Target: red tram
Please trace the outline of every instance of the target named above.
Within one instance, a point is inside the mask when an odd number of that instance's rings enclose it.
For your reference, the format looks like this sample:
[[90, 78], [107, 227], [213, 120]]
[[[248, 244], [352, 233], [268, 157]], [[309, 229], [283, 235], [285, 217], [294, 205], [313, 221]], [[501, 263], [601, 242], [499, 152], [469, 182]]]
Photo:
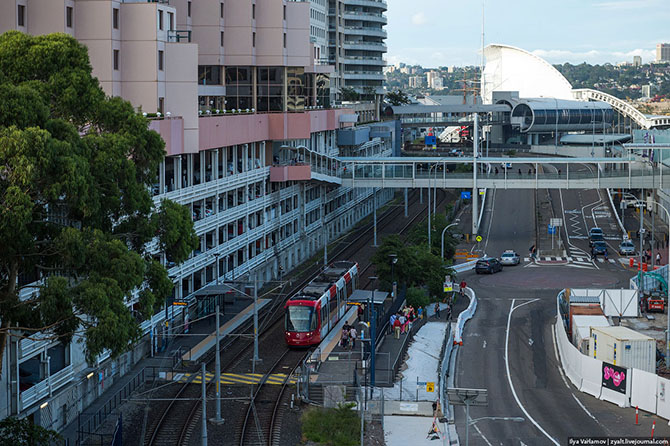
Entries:
[[358, 263], [349, 261], [342, 261], [333, 263], [326, 268], [302, 290], [288, 300], [285, 306], [285, 341], [290, 346], [309, 346], [320, 343], [347, 311], [346, 304], [348, 298], [356, 288], [358, 273]]

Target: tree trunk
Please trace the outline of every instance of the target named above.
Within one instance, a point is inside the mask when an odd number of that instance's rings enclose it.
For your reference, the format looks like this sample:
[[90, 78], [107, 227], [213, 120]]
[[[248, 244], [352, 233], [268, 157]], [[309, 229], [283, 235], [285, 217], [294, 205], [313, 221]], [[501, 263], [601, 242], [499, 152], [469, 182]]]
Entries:
[[[18, 262], [15, 260], [11, 262], [8, 280], [8, 287], [3, 297], [0, 293], [0, 299], [7, 300], [13, 296], [16, 290], [18, 271]], [[0, 376], [2, 376], [4, 363], [3, 362], [4, 354], [6, 347], [8, 336], [7, 336], [11, 321], [3, 319], [0, 322]]]

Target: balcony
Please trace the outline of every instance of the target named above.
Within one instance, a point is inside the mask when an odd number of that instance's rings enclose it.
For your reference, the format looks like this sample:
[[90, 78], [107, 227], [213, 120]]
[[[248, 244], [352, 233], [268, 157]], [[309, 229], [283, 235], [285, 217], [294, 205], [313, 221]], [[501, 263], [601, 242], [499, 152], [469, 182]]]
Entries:
[[386, 61], [381, 57], [375, 57], [349, 56], [345, 56], [341, 59], [341, 63], [348, 65], [361, 65], [382, 66], [386, 66]]
[[383, 24], [387, 24], [387, 20], [386, 16], [381, 13], [371, 12], [349, 11], [345, 11], [343, 14], [343, 18], [346, 20], [353, 20], [360, 21], [375, 22]]
[[270, 182], [299, 181], [308, 181], [312, 180], [325, 182], [340, 185], [341, 181], [338, 170], [339, 163], [335, 158], [324, 154], [315, 152], [304, 146], [293, 147], [291, 146], [282, 146], [279, 157], [276, 157], [270, 170]]
[[383, 0], [342, 0], [343, 5], [349, 5], [362, 6], [387, 10], [388, 8], [387, 2]]
[[378, 37], [385, 38], [387, 37], [387, 33], [384, 29], [380, 28], [370, 27], [346, 26], [344, 28], [344, 33], [347, 35], [358, 35]]
[[181, 43], [179, 42], [191, 43], [191, 30], [169, 30], [168, 33], [168, 42], [174, 42]]
[[382, 81], [386, 79], [383, 73], [376, 72], [370, 71], [344, 71], [344, 79], [348, 79], [371, 80], [380, 80]]
[[386, 44], [382, 42], [378, 42], [357, 40], [346, 40], [343, 45], [344, 49], [359, 50], [377, 51], [382, 52], [386, 52], [387, 48]]
[[158, 116], [156, 117], [150, 117], [149, 128], [159, 133], [162, 138], [165, 142], [165, 148], [167, 155], [176, 155], [184, 153], [184, 120], [180, 117], [166, 117]]

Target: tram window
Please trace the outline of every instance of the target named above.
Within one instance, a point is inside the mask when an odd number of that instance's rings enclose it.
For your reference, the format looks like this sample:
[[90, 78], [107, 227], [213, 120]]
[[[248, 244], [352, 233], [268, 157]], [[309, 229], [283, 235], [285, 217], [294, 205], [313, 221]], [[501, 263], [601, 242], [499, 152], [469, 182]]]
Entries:
[[346, 285], [346, 296], [347, 298], [351, 296], [352, 295], [353, 279], [353, 277]]
[[335, 297], [330, 297], [329, 304], [331, 317], [335, 315], [337, 311], [337, 298]]

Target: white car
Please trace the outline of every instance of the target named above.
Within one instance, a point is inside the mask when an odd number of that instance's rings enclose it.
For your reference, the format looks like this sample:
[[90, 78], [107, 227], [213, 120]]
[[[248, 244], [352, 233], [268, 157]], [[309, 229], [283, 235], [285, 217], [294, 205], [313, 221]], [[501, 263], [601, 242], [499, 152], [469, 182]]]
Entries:
[[500, 263], [503, 265], [518, 265], [520, 262], [520, 257], [515, 251], [511, 250], [507, 250], [501, 255], [500, 259]]

